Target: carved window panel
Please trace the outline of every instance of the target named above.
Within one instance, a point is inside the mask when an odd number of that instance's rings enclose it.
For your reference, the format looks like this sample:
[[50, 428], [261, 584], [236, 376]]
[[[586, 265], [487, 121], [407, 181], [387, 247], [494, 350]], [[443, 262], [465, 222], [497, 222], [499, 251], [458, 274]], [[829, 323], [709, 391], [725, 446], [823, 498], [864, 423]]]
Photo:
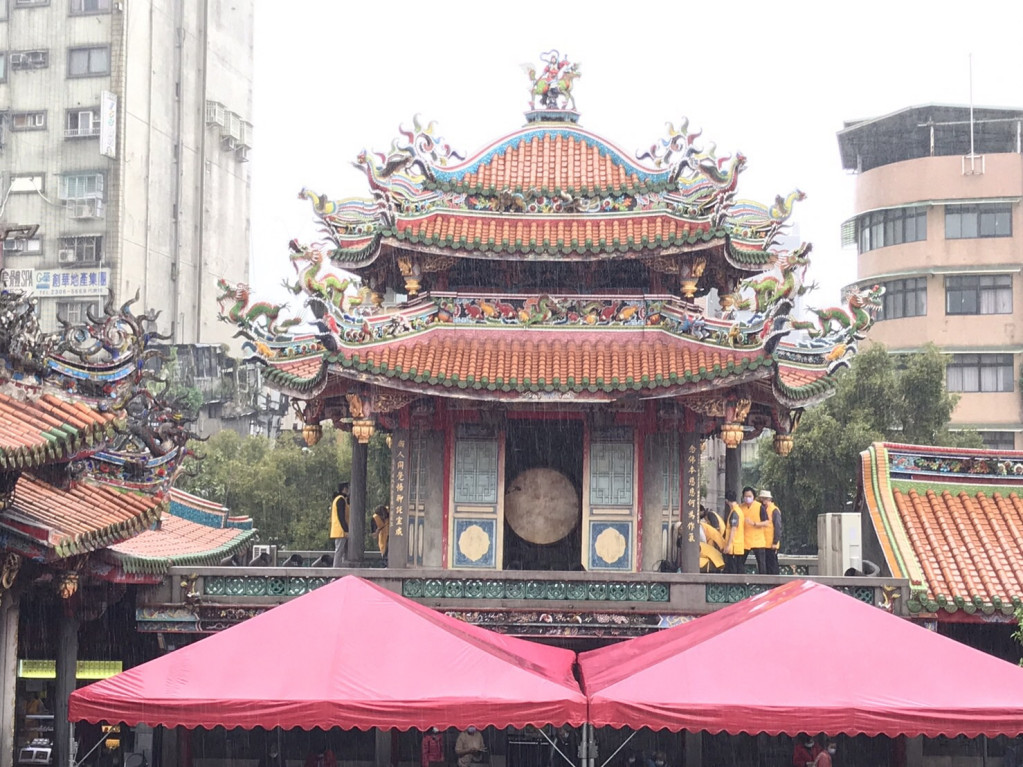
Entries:
[[634, 445], [630, 442], [592, 442], [590, 454], [590, 482], [589, 499], [591, 506], [606, 506], [631, 507], [633, 503], [633, 489]]
[[499, 450], [497, 440], [459, 439], [456, 441], [455, 460], [454, 499], [456, 504], [484, 504], [489, 505], [497, 503]]

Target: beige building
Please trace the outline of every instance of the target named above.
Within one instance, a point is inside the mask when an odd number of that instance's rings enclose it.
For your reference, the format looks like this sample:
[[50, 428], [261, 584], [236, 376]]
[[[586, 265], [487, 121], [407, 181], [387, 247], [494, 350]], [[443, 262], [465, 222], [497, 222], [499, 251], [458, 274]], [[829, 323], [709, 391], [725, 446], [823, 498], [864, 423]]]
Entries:
[[142, 307], [161, 312], [156, 327], [179, 344], [228, 343], [232, 331], [217, 319], [216, 281], [246, 282], [249, 274], [250, 174], [254, 1], [245, 0], [0, 0], [0, 224], [39, 224], [34, 238], [4, 240], [2, 265], [6, 284], [30, 288], [39, 299], [43, 324], [54, 328], [58, 313], [72, 322], [84, 319], [87, 308], [99, 309], [109, 286], [121, 301], [140, 293]]
[[1023, 313], [1023, 153], [1023, 109], [974, 108], [963, 106], [930, 105], [907, 108], [879, 118], [849, 122], [838, 135], [843, 167], [857, 174], [854, 217], [847, 222], [843, 232], [844, 243], [857, 245], [858, 286], [880, 283], [886, 287], [883, 312], [869, 335], [895, 352], [909, 353], [932, 341], [949, 355], [947, 382], [949, 390], [960, 394], [952, 425], [979, 429], [989, 447], [1023, 449], [1021, 418], [1020, 365], [1023, 354], [1023, 325], [1016, 321]]

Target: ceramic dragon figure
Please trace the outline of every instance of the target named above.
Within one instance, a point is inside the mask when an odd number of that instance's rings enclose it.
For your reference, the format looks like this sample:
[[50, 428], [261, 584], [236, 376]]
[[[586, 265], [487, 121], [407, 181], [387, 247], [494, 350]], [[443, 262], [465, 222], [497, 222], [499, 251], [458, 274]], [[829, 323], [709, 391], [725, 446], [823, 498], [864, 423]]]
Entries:
[[[227, 281], [221, 278], [216, 282], [220, 291], [217, 300], [220, 308], [219, 319], [239, 325], [248, 330], [263, 330], [272, 337], [280, 335], [289, 328], [300, 323], [300, 319], [293, 317], [278, 324], [278, 317], [285, 307], [263, 302], [258, 302], [250, 305], [250, 287], [242, 282], [235, 286], [230, 285]], [[225, 310], [227, 300], [233, 300], [233, 304]]]

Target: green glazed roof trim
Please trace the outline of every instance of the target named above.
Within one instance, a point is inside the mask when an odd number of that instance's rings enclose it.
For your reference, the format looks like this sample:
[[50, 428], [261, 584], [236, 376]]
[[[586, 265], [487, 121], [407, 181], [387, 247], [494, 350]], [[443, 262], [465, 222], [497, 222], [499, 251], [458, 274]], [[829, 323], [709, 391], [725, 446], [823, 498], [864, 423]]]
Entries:
[[0, 448], [0, 470], [20, 470], [34, 468], [48, 463], [66, 460], [82, 449], [112, 438], [115, 433], [115, 424], [123, 424], [125, 418], [121, 415], [116, 421], [104, 424], [95, 423], [84, 429], [79, 429], [66, 423], [40, 432], [40, 436], [47, 441], [37, 445]]
[[761, 249], [748, 249], [737, 246], [733, 240], [729, 237], [727, 247], [727, 255], [730, 262], [737, 266], [766, 266], [775, 258], [775, 254]]
[[[61, 540], [54, 548], [55, 556], [62, 558], [90, 552], [102, 549], [136, 535], [148, 529], [159, 519], [169, 503], [165, 498], [141, 514], [132, 518]], [[126, 493], [131, 491], [121, 490]]]

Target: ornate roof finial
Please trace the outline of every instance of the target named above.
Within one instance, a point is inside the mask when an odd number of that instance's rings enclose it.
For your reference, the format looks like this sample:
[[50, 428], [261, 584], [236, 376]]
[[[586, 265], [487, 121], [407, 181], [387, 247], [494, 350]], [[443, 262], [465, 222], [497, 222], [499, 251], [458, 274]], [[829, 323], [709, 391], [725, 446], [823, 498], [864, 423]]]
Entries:
[[[545, 121], [564, 121], [577, 122], [579, 117], [572, 92], [574, 81], [581, 76], [579, 64], [571, 62], [557, 51], [553, 49], [540, 54], [542, 64], [539, 76], [535, 67], [531, 65], [525, 67], [531, 82], [530, 101], [530, 109], [526, 114], [528, 122]], [[540, 108], [536, 107], [539, 98]]]

